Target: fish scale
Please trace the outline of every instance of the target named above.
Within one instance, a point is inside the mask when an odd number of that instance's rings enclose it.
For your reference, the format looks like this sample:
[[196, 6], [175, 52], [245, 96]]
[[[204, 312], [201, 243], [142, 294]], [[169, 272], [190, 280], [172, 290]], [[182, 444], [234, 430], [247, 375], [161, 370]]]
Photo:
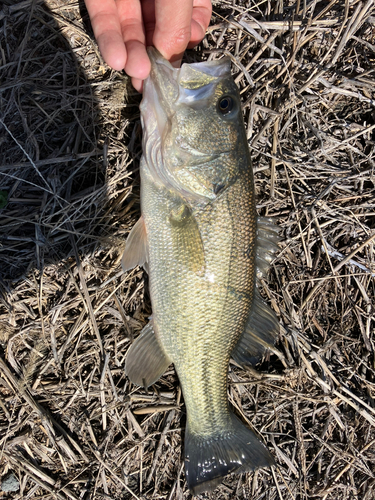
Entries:
[[153, 316], [129, 350], [126, 361], [126, 372], [134, 383], [148, 387], [160, 377], [170, 364], [174, 364], [182, 388], [187, 414], [185, 441], [185, 469], [188, 485], [192, 492], [212, 491], [227, 473], [246, 471], [272, 465], [274, 461], [268, 450], [252, 431], [242, 424], [229, 407], [227, 392], [228, 369], [231, 356], [243, 366], [258, 361], [273, 344], [279, 329], [277, 319], [268, 306], [263, 303], [256, 288], [256, 274], [264, 274], [277, 248], [278, 231], [267, 218], [259, 222], [256, 214], [253, 175], [238, 92], [230, 74], [230, 62], [226, 59], [188, 65], [176, 70], [154, 49], [150, 49], [151, 74], [145, 83], [141, 111], [144, 133], [143, 156], [141, 162], [141, 204], [142, 216], [129, 235], [123, 259], [125, 271], [142, 264], [148, 272]]

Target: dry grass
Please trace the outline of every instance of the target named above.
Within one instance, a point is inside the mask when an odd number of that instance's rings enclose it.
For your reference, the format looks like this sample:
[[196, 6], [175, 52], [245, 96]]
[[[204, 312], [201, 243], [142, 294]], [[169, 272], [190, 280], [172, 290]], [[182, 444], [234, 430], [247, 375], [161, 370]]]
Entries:
[[[15, 476], [19, 482], [18, 492], [0, 492], [0, 498], [117, 499], [191, 499], [183, 478], [181, 434], [185, 419], [177, 377], [172, 369], [148, 392], [131, 385], [122, 372], [127, 349], [150, 315], [150, 306], [142, 270], [123, 275], [118, 262], [125, 237], [139, 215], [139, 182], [140, 132], [138, 98], [125, 77], [103, 65], [80, 2], [72, 0], [2, 1], [0, 16], [0, 192], [0, 269], [0, 480]], [[231, 55], [234, 74], [242, 94], [249, 141], [252, 148], [260, 213], [278, 216], [286, 238], [263, 289], [283, 325], [278, 351], [254, 371], [231, 368], [229, 396], [237, 411], [260, 432], [278, 461], [276, 469], [228, 477], [210, 498], [214, 499], [375, 499], [375, 404], [374, 315], [375, 293], [375, 176], [374, 165], [375, 111], [375, 72], [374, 1], [215, 1], [213, 19], [206, 39], [188, 59]]]

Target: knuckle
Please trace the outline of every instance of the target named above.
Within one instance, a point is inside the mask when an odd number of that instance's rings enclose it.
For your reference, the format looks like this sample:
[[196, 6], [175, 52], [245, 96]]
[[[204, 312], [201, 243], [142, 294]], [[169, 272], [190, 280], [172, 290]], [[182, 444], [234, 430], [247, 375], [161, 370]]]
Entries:
[[176, 27], [172, 30], [166, 30], [166, 27], [160, 28], [155, 30], [153, 38], [153, 42], [156, 48], [162, 52], [167, 58], [174, 54], [180, 53], [184, 52], [191, 38], [191, 26], [183, 26], [181, 27]]
[[190, 26], [188, 27], [183, 27], [174, 31], [169, 38], [168, 49], [172, 50], [175, 52], [183, 52], [186, 48], [190, 40], [191, 36], [191, 30]]
[[189, 43], [191, 36], [191, 26], [179, 28], [175, 33], [175, 43], [181, 45], [181, 46], [185, 45], [185, 46]]

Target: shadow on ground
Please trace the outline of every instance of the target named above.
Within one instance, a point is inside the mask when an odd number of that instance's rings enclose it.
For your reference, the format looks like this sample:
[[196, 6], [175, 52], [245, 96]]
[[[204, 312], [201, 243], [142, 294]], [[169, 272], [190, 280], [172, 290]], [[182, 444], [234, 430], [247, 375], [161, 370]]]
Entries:
[[[125, 231], [134, 214], [124, 216], [123, 201], [133, 190], [132, 184], [137, 181], [137, 173], [125, 168], [139, 153], [138, 131], [128, 124], [137, 116], [136, 107], [138, 96], [128, 98], [128, 108], [123, 103], [130, 87], [127, 78], [104, 67], [90, 40], [88, 17], [81, 1], [80, 9], [86, 22], [86, 32], [75, 20], [77, 10], [67, 3], [65, 11], [61, 6], [54, 11], [54, 3], [50, 1], [51, 11], [43, 2], [11, 3], [3, 7], [2, 29], [0, 33], [3, 61], [0, 72], [0, 278], [5, 284], [23, 278], [33, 267], [42, 272], [45, 265], [65, 260], [79, 250], [81, 255], [94, 251], [98, 241], [105, 244], [114, 235], [121, 236], [120, 223]], [[99, 108], [97, 93], [110, 95], [104, 110]], [[117, 130], [117, 143], [106, 144], [106, 131], [113, 133], [113, 128]], [[125, 135], [134, 132], [130, 151], [125, 149], [123, 143], [130, 141]]]

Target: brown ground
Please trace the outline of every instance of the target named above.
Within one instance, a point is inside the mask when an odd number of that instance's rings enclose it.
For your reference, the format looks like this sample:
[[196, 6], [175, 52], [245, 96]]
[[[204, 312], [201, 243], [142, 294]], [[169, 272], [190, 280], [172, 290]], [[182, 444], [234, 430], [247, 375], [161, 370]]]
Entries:
[[[119, 263], [125, 238], [139, 215], [139, 173], [140, 142], [139, 99], [124, 75], [109, 70], [98, 53], [82, 3], [74, 0], [3, 0], [0, 4], [0, 474], [3, 491], [8, 481], [20, 481], [18, 492], [0, 491], [0, 498], [115, 499], [191, 499], [184, 480], [181, 437], [185, 411], [176, 375], [172, 369], [148, 392], [130, 384], [122, 371], [127, 349], [151, 313], [144, 273], [138, 269], [123, 275]], [[276, 468], [227, 478], [215, 493], [201, 498], [224, 499], [375, 499], [375, 369], [374, 365], [375, 229], [375, 72], [374, 1], [343, 0], [289, 1], [214, 1], [214, 14], [206, 39], [188, 59], [231, 55], [234, 75], [241, 91], [249, 139], [254, 161], [259, 213], [278, 216], [285, 240], [263, 289], [283, 326], [276, 353], [255, 370], [230, 369], [229, 396], [238, 413], [259, 432], [276, 458]]]

